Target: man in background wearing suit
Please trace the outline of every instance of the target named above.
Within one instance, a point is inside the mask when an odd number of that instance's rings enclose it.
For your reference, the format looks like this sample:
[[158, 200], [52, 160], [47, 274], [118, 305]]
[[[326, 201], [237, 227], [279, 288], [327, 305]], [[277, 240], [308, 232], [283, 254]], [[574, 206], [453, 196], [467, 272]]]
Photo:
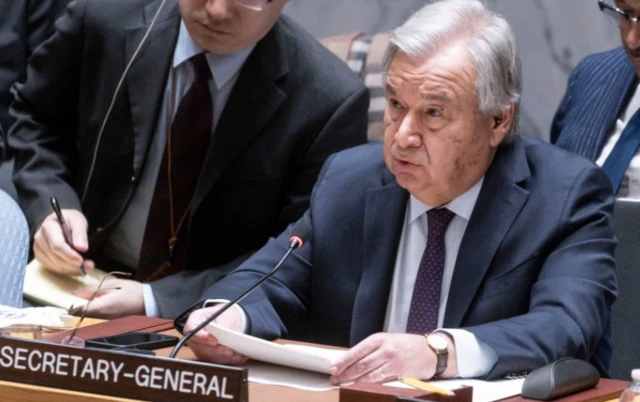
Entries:
[[623, 47], [589, 56], [578, 64], [569, 78], [567, 89], [554, 118], [551, 129], [550, 141], [560, 147], [576, 153], [596, 162], [609, 176], [615, 193], [620, 197], [640, 199], [640, 115], [640, 94], [638, 76], [640, 72], [640, 27], [636, 19], [640, 14], [640, 0], [600, 0], [598, 4], [603, 13], [619, 27]]
[[[593, 164], [545, 143], [517, 135], [517, 120], [521, 90], [521, 71], [513, 34], [506, 21], [488, 10], [478, 0], [445, 0], [425, 6], [392, 34], [386, 56], [386, 99], [384, 145], [371, 144], [338, 153], [327, 160], [312, 194], [310, 208], [299, 222], [311, 229], [310, 241], [296, 251], [273, 278], [219, 318], [217, 323], [264, 338], [291, 338], [353, 348], [331, 368], [332, 382], [383, 381], [405, 376], [421, 378], [462, 376], [495, 379], [512, 372], [526, 372], [568, 355], [589, 360], [606, 375], [611, 355], [609, 322], [611, 306], [617, 295], [612, 214], [613, 200], [606, 176]], [[275, 266], [286, 250], [291, 232], [289, 228], [227, 277], [210, 288], [195, 307], [208, 307], [184, 313], [175, 323], [179, 326], [188, 315], [184, 331], [191, 330], [220, 306], [208, 306], [217, 299], [230, 300]], [[201, 359], [229, 363], [241, 362], [243, 357], [218, 344], [214, 337], [201, 330], [190, 343], [192, 349]]]
[[[60, 14], [68, 0], [25, 0], [21, 1], [9, 0], [0, 0], [0, 53], [0, 125], [6, 132], [12, 125], [14, 120], [9, 114], [9, 107], [12, 100], [10, 89], [14, 83], [24, 81], [28, 61], [35, 48], [53, 33], [55, 20]], [[0, 137], [0, 163], [4, 163], [0, 169], [0, 187], [15, 198], [15, 190], [11, 180], [12, 162], [6, 161], [10, 156], [6, 155], [5, 137], [3, 133]]]
[[[332, 153], [366, 142], [368, 92], [359, 79], [341, 62], [280, 11], [289, 0], [79, 0], [71, 3], [56, 25], [56, 32], [32, 57], [25, 84], [16, 86], [12, 111], [17, 120], [8, 136], [16, 156], [14, 182], [34, 240], [35, 257], [52, 270], [71, 275], [78, 274], [81, 263], [85, 269], [122, 267], [135, 273], [134, 280], [112, 280], [108, 287], [122, 288], [101, 293], [87, 313], [94, 316], [113, 317], [142, 313], [172, 318], [196, 301], [202, 291], [302, 215], [307, 208], [311, 190], [325, 159]], [[50, 205], [50, 196], [56, 196], [71, 232], [73, 248], [67, 244]], [[96, 290], [90, 286], [80, 295], [88, 297]]]

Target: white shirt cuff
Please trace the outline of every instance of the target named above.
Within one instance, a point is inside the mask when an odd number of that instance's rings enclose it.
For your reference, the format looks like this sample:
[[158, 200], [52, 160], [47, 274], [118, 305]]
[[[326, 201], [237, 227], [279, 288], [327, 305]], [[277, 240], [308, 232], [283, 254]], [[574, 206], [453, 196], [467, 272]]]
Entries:
[[155, 317], [159, 317], [160, 314], [153, 291], [149, 283], [143, 283], [142, 286], [144, 307], [146, 316]]
[[[237, 304], [230, 307], [236, 309], [240, 312], [241, 318], [241, 332], [246, 334], [248, 330], [247, 325], [248, 327], [248, 320], [247, 316], [242, 307]], [[225, 304], [230, 301], [226, 299], [207, 299], [202, 307], [210, 307], [217, 304]]]
[[494, 349], [485, 343], [477, 339], [474, 334], [462, 329], [440, 329], [436, 332], [442, 332], [446, 333], [452, 337], [454, 341], [456, 350], [458, 373], [458, 378], [472, 378], [485, 376], [493, 367], [497, 361], [497, 354]]

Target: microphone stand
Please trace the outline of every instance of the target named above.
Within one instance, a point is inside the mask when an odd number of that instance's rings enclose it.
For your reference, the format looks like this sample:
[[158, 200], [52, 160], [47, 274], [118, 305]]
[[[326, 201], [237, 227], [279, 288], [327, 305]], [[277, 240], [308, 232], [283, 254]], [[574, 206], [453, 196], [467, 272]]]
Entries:
[[223, 307], [186, 334], [183, 337], [176, 345], [168, 358], [175, 358], [180, 349], [182, 348], [185, 343], [206, 326], [217, 318], [231, 307], [239, 302], [256, 288], [269, 278], [273, 276], [282, 265], [284, 261], [288, 258], [292, 251], [299, 247], [303, 244], [302, 240], [298, 237], [292, 236], [289, 248], [285, 254], [275, 267], [267, 274], [258, 280], [242, 293], [230, 302], [226, 303]]

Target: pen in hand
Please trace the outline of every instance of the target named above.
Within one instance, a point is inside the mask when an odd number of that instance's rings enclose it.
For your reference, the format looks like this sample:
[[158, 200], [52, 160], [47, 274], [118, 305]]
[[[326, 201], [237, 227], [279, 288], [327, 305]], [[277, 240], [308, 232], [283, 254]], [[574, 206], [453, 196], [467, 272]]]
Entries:
[[[66, 242], [71, 248], [75, 250], [72, 239], [71, 233], [62, 214], [60, 207], [56, 198], [51, 196], [50, 202], [58, 220], [60, 225]], [[86, 275], [86, 272], [84, 268], [83, 264], [80, 264], [79, 268], [81, 275]]]

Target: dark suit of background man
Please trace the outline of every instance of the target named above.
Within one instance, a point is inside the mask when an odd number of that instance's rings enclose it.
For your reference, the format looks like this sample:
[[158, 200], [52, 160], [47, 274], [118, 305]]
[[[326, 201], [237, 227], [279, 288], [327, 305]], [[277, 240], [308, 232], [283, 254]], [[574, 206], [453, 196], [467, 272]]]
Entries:
[[580, 62], [570, 76], [566, 92], [558, 108], [552, 124], [550, 136], [551, 142], [563, 148], [583, 156], [595, 162], [604, 169], [611, 178], [615, 188], [619, 185], [618, 196], [636, 199], [640, 199], [640, 115], [635, 115], [640, 109], [640, 94], [638, 77], [640, 73], [640, 27], [637, 22], [630, 22], [629, 17], [640, 17], [640, 0], [617, 0], [598, 3], [604, 14], [619, 26], [622, 47], [589, 56]]
[[[607, 178], [594, 164], [542, 142], [517, 135], [517, 119], [521, 90], [521, 73], [513, 33], [505, 20], [485, 9], [480, 1], [442, 1], [425, 6], [392, 34], [386, 58], [386, 98], [384, 147], [374, 143], [342, 152], [328, 159], [313, 191], [310, 208], [300, 220], [311, 227], [311, 239], [290, 258], [275, 277], [219, 318], [219, 323], [267, 339], [286, 337], [353, 348], [332, 367], [332, 382], [383, 381], [402, 376], [422, 378], [460, 376], [496, 379], [510, 372], [529, 371], [567, 355], [590, 360], [606, 375], [611, 355], [609, 326], [610, 308], [617, 295], [612, 214], [613, 198]], [[203, 295], [203, 302], [232, 298], [275, 265], [287, 249], [289, 229]], [[242, 356], [231, 354], [212, 337], [202, 330], [189, 345], [203, 359], [233, 363], [242, 361]], [[219, 307], [213, 306], [191, 312], [184, 329], [192, 329]]]
[[[14, 83], [25, 79], [27, 62], [37, 46], [53, 33], [55, 19], [69, 0], [0, 0], [0, 63], [0, 124], [6, 132], [11, 126], [14, 120], [9, 114], [9, 107], [12, 100], [10, 89]], [[11, 181], [11, 166], [8, 164], [0, 169], [0, 188], [15, 197], [15, 190]], [[0, 138], [0, 162], [2, 162], [4, 153], [6, 151], [4, 134]]]
[[[35, 257], [53, 270], [76, 275], [80, 264], [91, 270], [95, 265], [107, 269], [120, 264], [136, 272], [136, 280], [113, 280], [122, 290], [103, 293], [91, 306], [89, 314], [107, 317], [144, 313], [172, 317], [195, 302], [206, 284], [215, 281], [305, 212], [314, 183], [325, 159], [334, 152], [366, 142], [368, 91], [354, 74], [297, 25], [279, 13], [288, 0], [167, 0], [163, 7], [161, 0], [81, 0], [72, 2], [58, 22], [53, 37], [33, 55], [25, 84], [16, 86], [13, 112], [17, 120], [8, 137], [17, 157], [13, 178], [33, 235]], [[51, 210], [50, 196], [56, 196], [72, 229], [74, 249], [89, 253], [84, 259], [64, 242], [62, 231]], [[122, 74], [134, 54], [138, 53], [119, 90], [101, 135], [101, 128]], [[196, 190], [177, 190], [191, 182]], [[93, 294], [90, 287], [83, 294]]]

